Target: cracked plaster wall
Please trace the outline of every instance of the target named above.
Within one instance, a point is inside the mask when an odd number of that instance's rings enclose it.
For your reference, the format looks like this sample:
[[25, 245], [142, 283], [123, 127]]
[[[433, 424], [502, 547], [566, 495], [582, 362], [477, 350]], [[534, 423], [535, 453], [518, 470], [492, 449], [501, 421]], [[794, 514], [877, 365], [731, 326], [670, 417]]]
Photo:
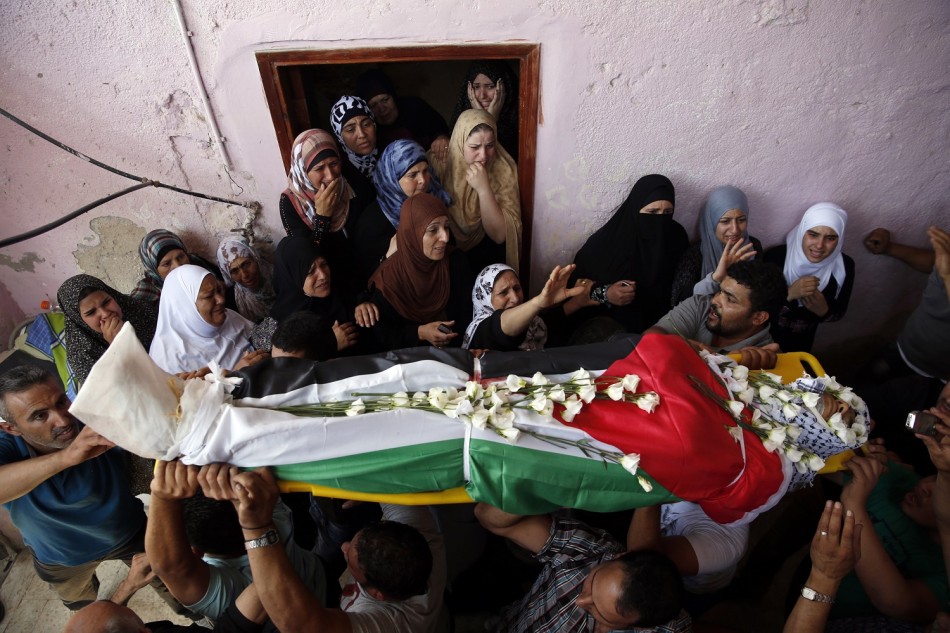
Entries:
[[[844, 249], [857, 260], [858, 276], [850, 314], [842, 323], [823, 326], [819, 343], [874, 331], [914, 304], [923, 280], [894, 261], [870, 257], [860, 245], [861, 236], [876, 225], [891, 226], [900, 240], [923, 246], [926, 225], [947, 221], [948, 63], [950, 59], [950, 5], [943, 0], [837, 2], [830, 0], [629, 1], [577, 2], [570, 0], [394, 0], [353, 4], [250, 0], [183, 2], [198, 60], [234, 164], [230, 174], [224, 169], [209, 132], [170, 3], [24, 2], [0, 5], [0, 91], [3, 107], [86, 153], [132, 173], [215, 194], [263, 203], [259, 235], [280, 237], [276, 202], [286, 180], [254, 57], [258, 50], [517, 40], [541, 42], [543, 124], [538, 133], [532, 280], [537, 283], [554, 263], [569, 261], [588, 234], [603, 223], [639, 175], [656, 171], [669, 175], [677, 186], [677, 218], [692, 234], [704, 195], [717, 184], [735, 183], [750, 195], [752, 232], [768, 246], [779, 242], [810, 203], [833, 199], [852, 213]], [[0, 281], [19, 308], [29, 312], [67, 276], [84, 270], [129, 289], [140, 271], [130, 249], [146, 231], [162, 226], [181, 232], [191, 248], [210, 254], [213, 244], [246, 217], [241, 208], [187, 198], [168, 191], [146, 189], [108, 204], [48, 235], [2, 250]], [[68, 155], [0, 119], [0, 235], [10, 235], [44, 223], [131, 183]], [[21, 262], [32, 256], [34, 270], [17, 270], [6, 262]]]

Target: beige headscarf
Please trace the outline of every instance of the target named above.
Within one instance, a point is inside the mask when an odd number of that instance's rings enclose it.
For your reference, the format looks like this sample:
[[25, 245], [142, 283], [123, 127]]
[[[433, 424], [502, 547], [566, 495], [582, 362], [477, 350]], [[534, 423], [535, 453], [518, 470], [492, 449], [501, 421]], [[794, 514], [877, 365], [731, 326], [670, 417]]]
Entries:
[[464, 144], [473, 129], [481, 124], [487, 124], [495, 131], [496, 153], [488, 171], [492, 191], [505, 217], [506, 229], [506, 263], [516, 271], [519, 267], [519, 257], [522, 229], [517, 167], [516, 163], [498, 141], [496, 121], [486, 110], [473, 110], [463, 112], [456, 123], [449, 144], [449, 155], [447, 163], [442, 163], [430, 152], [430, 164], [434, 166], [440, 179], [453, 202], [448, 211], [453, 235], [459, 248], [466, 252], [478, 244], [485, 236], [479, 205], [478, 194], [468, 183], [465, 176], [468, 167], [463, 154]]

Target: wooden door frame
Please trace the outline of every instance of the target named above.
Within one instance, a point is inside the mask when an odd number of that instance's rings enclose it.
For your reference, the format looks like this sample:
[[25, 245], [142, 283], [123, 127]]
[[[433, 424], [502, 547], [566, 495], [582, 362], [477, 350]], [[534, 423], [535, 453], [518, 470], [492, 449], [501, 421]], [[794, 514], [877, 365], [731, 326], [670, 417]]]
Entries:
[[519, 102], [519, 128], [518, 171], [523, 229], [522, 234], [521, 275], [523, 284], [527, 284], [530, 268], [530, 248], [532, 232], [537, 129], [539, 121], [540, 79], [540, 43], [499, 43], [423, 45], [369, 48], [257, 51], [256, 58], [285, 170], [289, 169], [291, 150], [294, 138], [286, 97], [287, 92], [281, 82], [280, 69], [289, 67], [343, 64], [417, 62], [492, 59], [518, 59], [520, 67]]

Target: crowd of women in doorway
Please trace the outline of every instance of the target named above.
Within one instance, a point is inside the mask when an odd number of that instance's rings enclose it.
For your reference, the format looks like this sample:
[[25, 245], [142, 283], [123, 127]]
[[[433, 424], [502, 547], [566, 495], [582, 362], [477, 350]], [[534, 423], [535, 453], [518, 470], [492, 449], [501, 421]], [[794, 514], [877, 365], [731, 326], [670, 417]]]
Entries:
[[[571, 262], [555, 267], [536, 296], [526, 298], [521, 282], [522, 225], [517, 173], [517, 88], [512, 72], [500, 62], [474, 63], [462, 87], [451, 131], [436, 111], [417, 98], [403, 97], [379, 70], [360, 76], [355, 94], [341, 96], [330, 111], [330, 131], [311, 129], [299, 133], [292, 147], [287, 185], [278, 202], [285, 235], [270, 255], [242, 237], [224, 237], [212, 258], [204, 259], [168, 229], [152, 230], [138, 248], [145, 275], [129, 296], [88, 275], [77, 275], [63, 282], [57, 297], [65, 318], [65, 367], [78, 389], [126, 320], [162, 370], [193, 376], [207, 371], [212, 364], [236, 371], [269, 356], [294, 355], [318, 360], [424, 345], [459, 346], [473, 350], [528, 350], [606, 340], [619, 332], [643, 332], [681, 301], [695, 294], [714, 294], [732, 263], [760, 258], [782, 269], [788, 288], [786, 302], [771, 323], [771, 335], [783, 351], [811, 351], [819, 324], [845, 318], [856, 275], [854, 260], [842, 252], [849, 213], [832, 201], [809, 205], [781, 243], [766, 247], [749, 233], [754, 217], [745, 192], [734, 186], [710, 187], [699, 221], [699, 240], [691, 245], [687, 232], [674, 218], [676, 200], [673, 182], [660, 174], [641, 177], [609, 220], [588, 238]], [[886, 232], [876, 231], [865, 243], [872, 252], [886, 252], [934, 275], [938, 307], [928, 322], [950, 319], [946, 298], [950, 277], [950, 235], [934, 227], [929, 260], [889, 241]], [[910, 345], [903, 346], [895, 363], [927, 375], [908, 360]]]

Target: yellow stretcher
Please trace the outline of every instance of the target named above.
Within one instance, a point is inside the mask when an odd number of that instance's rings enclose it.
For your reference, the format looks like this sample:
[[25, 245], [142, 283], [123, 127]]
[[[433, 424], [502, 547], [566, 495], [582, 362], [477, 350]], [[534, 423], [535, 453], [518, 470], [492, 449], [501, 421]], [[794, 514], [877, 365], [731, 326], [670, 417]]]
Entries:
[[[386, 494], [372, 493], [364, 493], [317, 485], [304, 482], [283, 480], [279, 482], [281, 492], [309, 492], [316, 496], [407, 505], [429, 505], [463, 503], [469, 503], [473, 501], [462, 486], [446, 490], [421, 493]], [[785, 382], [789, 382], [805, 374], [820, 376], [826, 373], [816, 358], [810, 354], [801, 352], [778, 354], [776, 367], [769, 371], [781, 376]], [[844, 469], [844, 463], [854, 456], [854, 451], [849, 450], [827, 459], [825, 467], [818, 474], [833, 473]], [[734, 360], [739, 360], [738, 354], [732, 354]]]

